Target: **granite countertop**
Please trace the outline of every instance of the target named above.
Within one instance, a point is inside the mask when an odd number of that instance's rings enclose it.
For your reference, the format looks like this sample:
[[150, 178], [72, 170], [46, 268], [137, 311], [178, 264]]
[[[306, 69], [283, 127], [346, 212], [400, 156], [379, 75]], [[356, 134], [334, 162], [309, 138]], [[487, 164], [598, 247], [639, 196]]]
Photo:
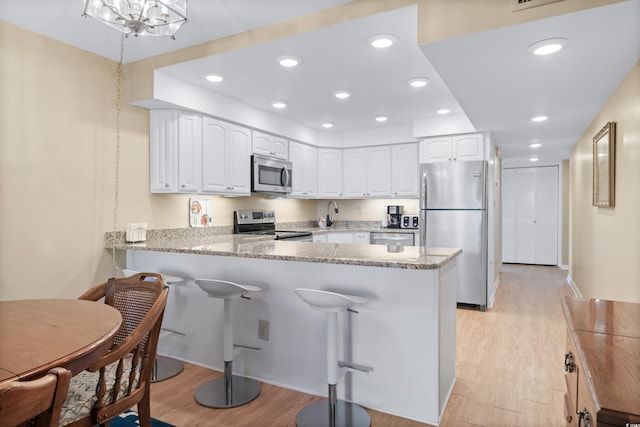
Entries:
[[[225, 233], [203, 233], [200, 229], [194, 233], [181, 232], [182, 228], [165, 232], [147, 233], [148, 240], [141, 243], [126, 243], [120, 233], [107, 233], [106, 248], [120, 250], [136, 250], [220, 256], [230, 256], [308, 262], [326, 263], [423, 270], [440, 268], [462, 252], [460, 248], [429, 248], [409, 246], [402, 247], [382, 245], [330, 243], [273, 240], [273, 236], [250, 236]], [[326, 232], [327, 229], [308, 227], [314, 232]], [[331, 228], [335, 231], [349, 231], [354, 232], [358, 230]]]

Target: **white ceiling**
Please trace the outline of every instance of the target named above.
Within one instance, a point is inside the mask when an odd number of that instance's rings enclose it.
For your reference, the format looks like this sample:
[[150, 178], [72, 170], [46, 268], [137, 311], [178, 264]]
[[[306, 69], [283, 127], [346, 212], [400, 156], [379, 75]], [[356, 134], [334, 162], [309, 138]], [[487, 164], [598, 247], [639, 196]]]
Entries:
[[[334, 133], [379, 126], [409, 125], [416, 117], [437, 123], [443, 119], [434, 112], [439, 108], [448, 107], [466, 123], [468, 118], [477, 130], [490, 131], [507, 162], [526, 161], [532, 151], [527, 145], [535, 140], [544, 144], [538, 151], [542, 163], [568, 157], [568, 152], [640, 56], [640, 0], [629, 0], [624, 2], [557, 17], [450, 39], [417, 47], [415, 7], [405, 8], [333, 26], [292, 37], [165, 68], [164, 72], [211, 89], [211, 85], [201, 77], [214, 70], [228, 77], [214, 91], [262, 109], [269, 109], [268, 102], [277, 98], [289, 101], [290, 107], [277, 113], [317, 130], [323, 121], [335, 122]], [[176, 35], [176, 39], [131, 37], [126, 41], [125, 63], [278, 22], [348, 2], [340, 0], [189, 0], [189, 21]], [[115, 60], [119, 53], [119, 33], [99, 22], [81, 17], [82, 0], [0, 0], [0, 18], [30, 30]], [[551, 37], [566, 37], [568, 46], [558, 54], [547, 57], [535, 57], [526, 50], [532, 42]], [[399, 41], [387, 51], [375, 50], [365, 43], [369, 36], [381, 32], [393, 32]], [[274, 60], [282, 54], [295, 54], [303, 60], [297, 69], [280, 69]], [[417, 76], [429, 77], [430, 85], [420, 90], [409, 90], [406, 79]], [[338, 103], [330, 94], [338, 88], [351, 89], [353, 98]], [[542, 113], [549, 115], [549, 121], [536, 125], [530, 123], [529, 117]], [[390, 115], [390, 120], [384, 125], [373, 123], [372, 117], [378, 114]]]

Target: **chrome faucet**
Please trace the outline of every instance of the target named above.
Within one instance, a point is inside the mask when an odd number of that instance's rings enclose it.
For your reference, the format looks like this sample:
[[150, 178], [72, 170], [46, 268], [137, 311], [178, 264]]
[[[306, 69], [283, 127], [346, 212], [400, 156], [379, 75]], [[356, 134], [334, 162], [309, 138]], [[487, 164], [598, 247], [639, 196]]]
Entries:
[[328, 203], [328, 207], [327, 209], [328, 211], [326, 219], [326, 224], [329, 228], [334, 222], [332, 217], [330, 213], [330, 208], [332, 203], [334, 206], [334, 211], [336, 214], [340, 212], [339, 211], [337, 204], [334, 200], [332, 200]]

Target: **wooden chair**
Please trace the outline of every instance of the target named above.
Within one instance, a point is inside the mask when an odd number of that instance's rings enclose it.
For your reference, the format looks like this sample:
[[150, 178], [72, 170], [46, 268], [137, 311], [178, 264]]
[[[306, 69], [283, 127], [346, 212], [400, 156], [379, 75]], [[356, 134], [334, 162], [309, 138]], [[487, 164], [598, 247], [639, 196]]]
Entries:
[[71, 372], [63, 368], [54, 368], [41, 378], [29, 381], [15, 380], [0, 386], [0, 427], [30, 426], [39, 427], [57, 427], [63, 402], [67, 393], [71, 376]]
[[104, 297], [105, 303], [119, 310], [123, 318], [121, 328], [115, 335], [112, 349], [97, 362], [86, 370], [72, 378], [68, 394], [63, 406], [60, 421], [61, 425], [77, 427], [99, 425], [109, 426], [109, 420], [137, 404], [141, 427], [151, 427], [150, 400], [150, 381], [162, 319], [167, 299], [168, 289], [160, 275], [153, 273], [140, 273], [126, 278], [111, 278], [105, 283], [96, 286], [85, 293], [79, 299], [98, 301]]

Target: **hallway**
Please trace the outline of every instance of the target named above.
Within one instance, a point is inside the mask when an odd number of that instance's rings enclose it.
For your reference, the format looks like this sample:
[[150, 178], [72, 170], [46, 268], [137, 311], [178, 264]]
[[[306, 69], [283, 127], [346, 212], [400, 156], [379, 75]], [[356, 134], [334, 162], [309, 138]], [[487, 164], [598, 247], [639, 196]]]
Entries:
[[[440, 425], [445, 426], [529, 427], [546, 426], [564, 427], [563, 410], [564, 382], [562, 365], [565, 345], [565, 324], [560, 302], [561, 295], [570, 295], [571, 291], [566, 281], [566, 272], [554, 267], [504, 264], [500, 279], [500, 283], [493, 308], [485, 313], [462, 309], [457, 310], [457, 381]], [[205, 426], [295, 426], [295, 415], [300, 408], [321, 398], [263, 383], [261, 396], [250, 404], [237, 408], [222, 410], [209, 409], [195, 403], [193, 395], [197, 386], [222, 374], [187, 364], [184, 372], [172, 379], [152, 385], [152, 415], [180, 427]], [[396, 427], [417, 427], [425, 424], [369, 410], [373, 426]]]
[[457, 381], [440, 426], [564, 426], [563, 411], [564, 382], [563, 357], [565, 350], [566, 329], [560, 301], [562, 295], [572, 295], [566, 280], [566, 272], [556, 267], [504, 264], [494, 306], [485, 313], [458, 309], [457, 322]]

